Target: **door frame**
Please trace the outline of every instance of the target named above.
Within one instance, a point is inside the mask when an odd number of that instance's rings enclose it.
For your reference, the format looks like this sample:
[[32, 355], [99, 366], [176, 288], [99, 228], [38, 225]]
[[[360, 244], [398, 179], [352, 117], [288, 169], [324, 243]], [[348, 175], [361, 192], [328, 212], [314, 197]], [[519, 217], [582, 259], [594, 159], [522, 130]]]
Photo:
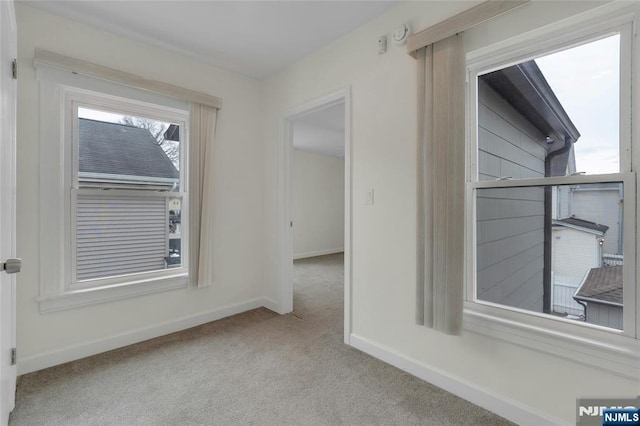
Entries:
[[345, 191], [344, 228], [344, 342], [349, 345], [352, 326], [352, 290], [351, 286], [352, 278], [352, 168], [353, 160], [351, 140], [351, 87], [347, 86], [326, 95], [290, 109], [285, 112], [281, 120], [281, 134], [279, 151], [279, 189], [278, 193], [279, 205], [279, 283], [279, 313], [283, 314], [293, 312], [293, 256], [292, 207], [293, 125], [294, 120], [314, 112], [339, 104], [344, 103], [345, 119], [344, 143], [345, 151], [345, 172], [344, 187]]
[[[0, 17], [1, 23], [0, 46], [2, 63], [0, 64], [2, 104], [0, 110], [2, 121], [0, 128], [0, 145], [2, 152], [0, 159], [0, 261], [16, 257], [16, 173], [17, 163], [16, 159], [17, 93], [17, 82], [12, 76], [12, 60], [17, 57], [17, 25], [13, 0], [0, 2]], [[6, 424], [10, 413], [15, 405], [15, 397], [17, 366], [12, 361], [12, 348], [16, 348], [16, 275], [0, 272], [0, 283], [2, 287], [2, 296], [0, 302], [0, 423]], [[8, 87], [11, 93], [2, 93]]]

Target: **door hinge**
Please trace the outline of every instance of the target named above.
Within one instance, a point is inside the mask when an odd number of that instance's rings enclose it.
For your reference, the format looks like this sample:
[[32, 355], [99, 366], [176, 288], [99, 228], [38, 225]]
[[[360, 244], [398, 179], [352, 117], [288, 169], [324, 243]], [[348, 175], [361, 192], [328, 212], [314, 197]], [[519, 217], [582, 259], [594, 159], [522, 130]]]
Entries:
[[12, 77], [13, 79], [17, 79], [17, 72], [18, 74], [17, 65], [17, 59], [13, 59], [12, 64]]
[[16, 365], [16, 356], [17, 358], [16, 348], [14, 347], [15, 348], [11, 348], [11, 361], [10, 365]]

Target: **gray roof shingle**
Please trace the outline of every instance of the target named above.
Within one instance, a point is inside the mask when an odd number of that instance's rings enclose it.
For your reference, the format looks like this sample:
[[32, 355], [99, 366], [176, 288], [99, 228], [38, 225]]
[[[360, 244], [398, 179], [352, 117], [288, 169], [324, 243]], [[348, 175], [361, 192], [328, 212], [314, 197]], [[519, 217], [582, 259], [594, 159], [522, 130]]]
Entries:
[[79, 172], [161, 178], [179, 179], [179, 172], [165, 153], [162, 148], [147, 129], [138, 128], [122, 124], [111, 123], [88, 119], [79, 118]]
[[606, 267], [593, 268], [590, 270], [585, 280], [574, 296], [575, 299], [582, 300], [588, 299], [587, 301], [599, 300], [607, 304], [622, 305], [623, 301], [623, 266], [604, 266]]
[[609, 226], [598, 224], [597, 223], [581, 219], [574, 217], [566, 218], [554, 220], [554, 224], [559, 225], [564, 224], [571, 225], [587, 229], [594, 231], [604, 234], [609, 228]]
[[180, 142], [180, 137], [179, 126], [175, 124], [170, 124], [166, 131], [164, 132], [164, 136], [165, 140], [174, 141]]

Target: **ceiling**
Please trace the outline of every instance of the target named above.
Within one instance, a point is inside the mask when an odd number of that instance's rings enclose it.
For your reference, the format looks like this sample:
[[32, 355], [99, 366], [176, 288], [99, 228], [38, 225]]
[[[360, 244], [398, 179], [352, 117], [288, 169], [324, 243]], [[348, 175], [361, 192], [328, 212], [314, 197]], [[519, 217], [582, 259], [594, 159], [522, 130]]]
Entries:
[[384, 1], [193, 1], [189, 0], [155, 1], [142, 0], [128, 1], [97, 1], [19, 0], [22, 3], [95, 26], [121, 35], [184, 54], [219, 67], [259, 79], [268, 77], [380, 15], [398, 4], [398, 0]]
[[302, 117], [298, 118], [293, 121], [293, 142], [294, 148], [302, 150], [335, 157], [344, 157], [345, 125], [345, 107], [343, 102], [339, 104], [316, 111]]

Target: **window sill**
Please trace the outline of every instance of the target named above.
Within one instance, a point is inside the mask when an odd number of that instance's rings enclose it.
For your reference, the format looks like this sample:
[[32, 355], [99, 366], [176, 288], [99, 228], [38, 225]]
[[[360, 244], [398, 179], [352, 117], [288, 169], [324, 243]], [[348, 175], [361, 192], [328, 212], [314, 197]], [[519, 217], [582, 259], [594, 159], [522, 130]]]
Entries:
[[128, 298], [178, 289], [188, 288], [188, 273], [181, 273], [151, 280], [142, 280], [116, 285], [71, 291], [58, 295], [37, 298], [39, 305], [40, 314], [59, 311]]
[[577, 362], [594, 369], [617, 375], [626, 379], [636, 380], [640, 375], [640, 341], [617, 332], [598, 328], [566, 323], [544, 318], [529, 317], [529, 315], [511, 312], [497, 312], [502, 310], [468, 302], [465, 306], [463, 327], [465, 331], [494, 338], [548, 354], [564, 358], [572, 362]]

